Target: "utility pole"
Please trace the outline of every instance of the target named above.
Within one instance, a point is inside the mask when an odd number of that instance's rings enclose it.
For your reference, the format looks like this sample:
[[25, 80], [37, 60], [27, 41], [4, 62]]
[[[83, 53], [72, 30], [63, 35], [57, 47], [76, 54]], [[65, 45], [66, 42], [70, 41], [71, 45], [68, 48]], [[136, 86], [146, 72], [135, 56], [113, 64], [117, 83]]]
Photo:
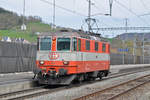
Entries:
[[125, 62], [125, 50], [124, 52], [125, 48], [125, 40], [122, 40], [123, 46], [123, 57], [122, 64], [126, 63]]
[[89, 2], [88, 13], [88, 31], [90, 34], [91, 28], [91, 0], [87, 1]]
[[[88, 0], [88, 15], [86, 19], [85, 20], [86, 23], [88, 27], [88, 34], [93, 33], [93, 31], [92, 27], [95, 26], [98, 28], [98, 26], [95, 18], [91, 18], [91, 5], [95, 5], [90, 1], [92, 0]], [[98, 32], [98, 31], [97, 30], [97, 32]]]
[[127, 33], [128, 21], [127, 17], [126, 19], [125, 17], [125, 25], [126, 29], [125, 32]]
[[144, 51], [144, 45], [145, 39], [144, 41], [145, 37], [144, 39], [145, 35], [145, 32], [143, 35], [143, 44], [142, 49], [143, 53], [142, 51], [143, 57], [143, 65], [144, 63], [144, 59], [145, 61], [144, 56], [145, 58]]
[[23, 0], [23, 17], [22, 21], [23, 21], [21, 28], [21, 30], [26, 30], [25, 19], [25, 0]]
[[24, 25], [24, 21], [25, 13], [25, 0], [24, 0], [23, 11], [23, 23]]
[[112, 14], [112, 8], [113, 0], [109, 0], [110, 12], [110, 17]]
[[54, 30], [55, 26], [55, 0], [53, 0], [53, 26], [52, 24]]
[[133, 42], [133, 64], [137, 63], [136, 62], [136, 36]]

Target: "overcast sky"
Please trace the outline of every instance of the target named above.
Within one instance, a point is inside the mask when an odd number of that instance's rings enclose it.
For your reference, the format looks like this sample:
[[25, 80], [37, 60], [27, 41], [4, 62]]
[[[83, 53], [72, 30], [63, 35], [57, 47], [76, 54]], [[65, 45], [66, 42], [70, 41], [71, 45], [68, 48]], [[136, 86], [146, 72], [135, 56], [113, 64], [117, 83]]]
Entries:
[[[98, 20], [98, 26], [101, 27], [107, 27], [120, 26], [124, 26], [125, 24], [125, 18], [128, 18], [128, 25], [131, 26], [150, 26], [150, 15], [144, 16], [139, 16], [145, 14], [150, 13], [150, 0], [114, 0], [113, 5], [113, 7], [112, 16], [105, 16], [101, 15], [97, 16], [93, 16]], [[83, 24], [88, 12], [88, 0], [56, 0], [56, 5], [63, 7], [72, 11], [72, 12], [61, 9], [56, 7], [56, 25], [58, 26], [69, 27], [73, 28], [78, 29], [83, 25], [83, 27], [87, 27]], [[26, 0], [26, 16], [32, 15], [33, 16], [40, 16], [44, 22], [48, 23], [52, 23], [53, 10], [53, 6], [44, 2], [40, 0]], [[8, 10], [10, 10], [19, 14], [20, 15], [22, 14], [23, 6], [23, 0], [0, 0], [0, 7], [2, 7]], [[92, 14], [102, 13], [105, 14], [109, 13], [109, 0], [91, 0], [93, 4], [92, 7]], [[103, 33], [111, 33], [118, 34], [121, 32], [115, 31], [111, 32], [100, 32]], [[52, 3], [53, 3], [53, 0], [46, 0], [48, 1]]]

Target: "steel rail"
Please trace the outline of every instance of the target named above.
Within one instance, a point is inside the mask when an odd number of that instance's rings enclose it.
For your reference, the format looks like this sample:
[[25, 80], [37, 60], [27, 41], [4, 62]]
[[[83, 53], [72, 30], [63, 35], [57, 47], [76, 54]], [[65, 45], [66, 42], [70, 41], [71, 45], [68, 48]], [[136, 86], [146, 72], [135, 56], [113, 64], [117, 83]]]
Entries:
[[44, 95], [58, 91], [66, 89], [65, 87], [59, 87], [61, 88], [52, 89], [44, 91], [31, 94], [22, 96], [9, 99], [6, 100], [20, 100], [29, 99], [35, 97], [41, 96]]
[[150, 70], [150, 68], [145, 68], [143, 69], [141, 71], [141, 69], [138, 71], [139, 70], [135, 71], [128, 72], [126, 73], [127, 72], [122, 73], [112, 74], [109, 76], [103, 79], [107, 79], [114, 78], [127, 75], [132, 74], [134, 74], [140, 72], [144, 72], [148, 70]]
[[[136, 80], [143, 79], [145, 77], [150, 77], [150, 73], [149, 75], [142, 76], [135, 79], [124, 82], [110, 87], [104, 89], [90, 94], [84, 96], [74, 99], [75, 100], [87, 100], [87, 99], [95, 97], [103, 93], [108, 91], [109, 89], [109, 91], [120, 86], [127, 84], [131, 82], [138, 81]], [[131, 90], [129, 90], [129, 89], [125, 91], [120, 94], [115, 95], [114, 98], [112, 95], [112, 98], [108, 99], [105, 100], [111, 100]], [[141, 83], [139, 86], [142, 85]], [[148, 82], [150, 81], [149, 79]], [[137, 87], [132, 87], [135, 88]], [[132, 90], [131, 87], [130, 89]], [[147, 81], [146, 80], [146, 82], [147, 82]]]
[[113, 100], [121, 96], [122, 96], [127, 93], [133, 90], [146, 84], [150, 82], [150, 80], [146, 81], [134, 87], [122, 92], [121, 93], [114, 96], [106, 100]]
[[22, 94], [27, 92], [31, 92], [39, 90], [44, 88], [45, 87], [47, 86], [39, 86], [41, 87], [37, 87], [29, 89], [17, 91], [3, 94], [0, 94], [0, 99], [1, 99], [11, 96]]

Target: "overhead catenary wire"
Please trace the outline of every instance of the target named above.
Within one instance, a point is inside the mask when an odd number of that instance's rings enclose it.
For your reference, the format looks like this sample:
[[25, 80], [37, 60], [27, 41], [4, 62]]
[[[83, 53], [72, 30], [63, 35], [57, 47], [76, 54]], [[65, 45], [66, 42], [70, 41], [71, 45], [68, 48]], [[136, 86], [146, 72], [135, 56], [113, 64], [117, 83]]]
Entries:
[[75, 9], [76, 4], [76, 0], [73, 0], [73, 10], [75, 14], [76, 10], [75, 11], [76, 7]]
[[149, 10], [146, 4], [145, 4], [143, 0], [140, 0], [141, 3], [145, 9], [145, 10], [149, 11]]
[[[93, 0], [92, 1], [94, 4], [93, 5], [98, 11], [101, 10], [98, 6], [95, 5], [100, 3], [96, 2], [98, 1]], [[96, 16], [101, 15], [108, 16], [110, 14], [105, 13], [107, 14], [103, 13], [98, 13], [90, 15], [92, 16]], [[104, 9], [104, 7], [101, 8]]]
[[95, 4], [94, 2], [93, 5], [98, 11], [100, 10]]
[[99, 11], [100, 10], [98, 6], [97, 8], [95, 1], [93, 0], [92, 3], [93, 6]]
[[[66, 11], [80, 16], [87, 17], [87, 16], [81, 13], [77, 12], [74, 11], [66, 8], [59, 5], [56, 5], [55, 3], [55, 7], [59, 8]], [[52, 2], [45, 0], [39, 0], [43, 2], [44, 2], [53, 6], [54, 4]]]
[[150, 16], [150, 12], [148, 13], [143, 14], [141, 15], [137, 15], [141, 17], [142, 16]]
[[148, 26], [149, 24], [139, 16], [134, 12], [128, 8], [123, 4], [116, 0], [114, 0], [114, 1], [125, 9], [129, 11], [130, 13], [134, 15], [138, 18], [143, 22], [147, 24]]
[[24, 16], [25, 18], [25, 12], [26, 8], [25, 10], [26, 3], [25, 0], [23, 0], [23, 25], [26, 23], [24, 22], [25, 20]]
[[[148, 7], [147, 6], [144, 2], [145, 1], [140, 0], [141, 3], [145, 9], [145, 10], [149, 11]], [[141, 16], [139, 17], [143, 16], [147, 16], [150, 15], [150, 12], [146, 12], [148, 13], [145, 13], [137, 16]]]
[[99, 5], [103, 8], [105, 8], [105, 7], [95, 0], [91, 0], [94, 2]]
[[107, 22], [107, 24], [102, 21], [100, 22], [98, 19], [97, 22], [102, 24], [108, 27], [112, 27], [110, 24], [109, 26]]

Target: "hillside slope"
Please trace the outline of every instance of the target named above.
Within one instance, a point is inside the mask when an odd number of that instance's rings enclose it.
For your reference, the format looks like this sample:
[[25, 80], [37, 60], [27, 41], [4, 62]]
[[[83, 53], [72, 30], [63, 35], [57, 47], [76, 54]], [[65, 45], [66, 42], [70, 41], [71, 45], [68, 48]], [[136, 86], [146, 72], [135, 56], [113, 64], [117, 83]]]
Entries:
[[16, 13], [8, 11], [2, 8], [0, 8], [0, 39], [4, 38], [2, 37], [18, 38], [22, 38], [30, 42], [36, 42], [37, 35], [34, 33], [41, 32], [46, 32], [51, 31], [51, 26], [47, 24], [43, 23], [40, 17], [34, 16], [24, 17], [25, 19], [25, 23], [27, 27], [27, 30], [23, 31], [21, 30], [22, 20], [23, 16], [18, 16]]

